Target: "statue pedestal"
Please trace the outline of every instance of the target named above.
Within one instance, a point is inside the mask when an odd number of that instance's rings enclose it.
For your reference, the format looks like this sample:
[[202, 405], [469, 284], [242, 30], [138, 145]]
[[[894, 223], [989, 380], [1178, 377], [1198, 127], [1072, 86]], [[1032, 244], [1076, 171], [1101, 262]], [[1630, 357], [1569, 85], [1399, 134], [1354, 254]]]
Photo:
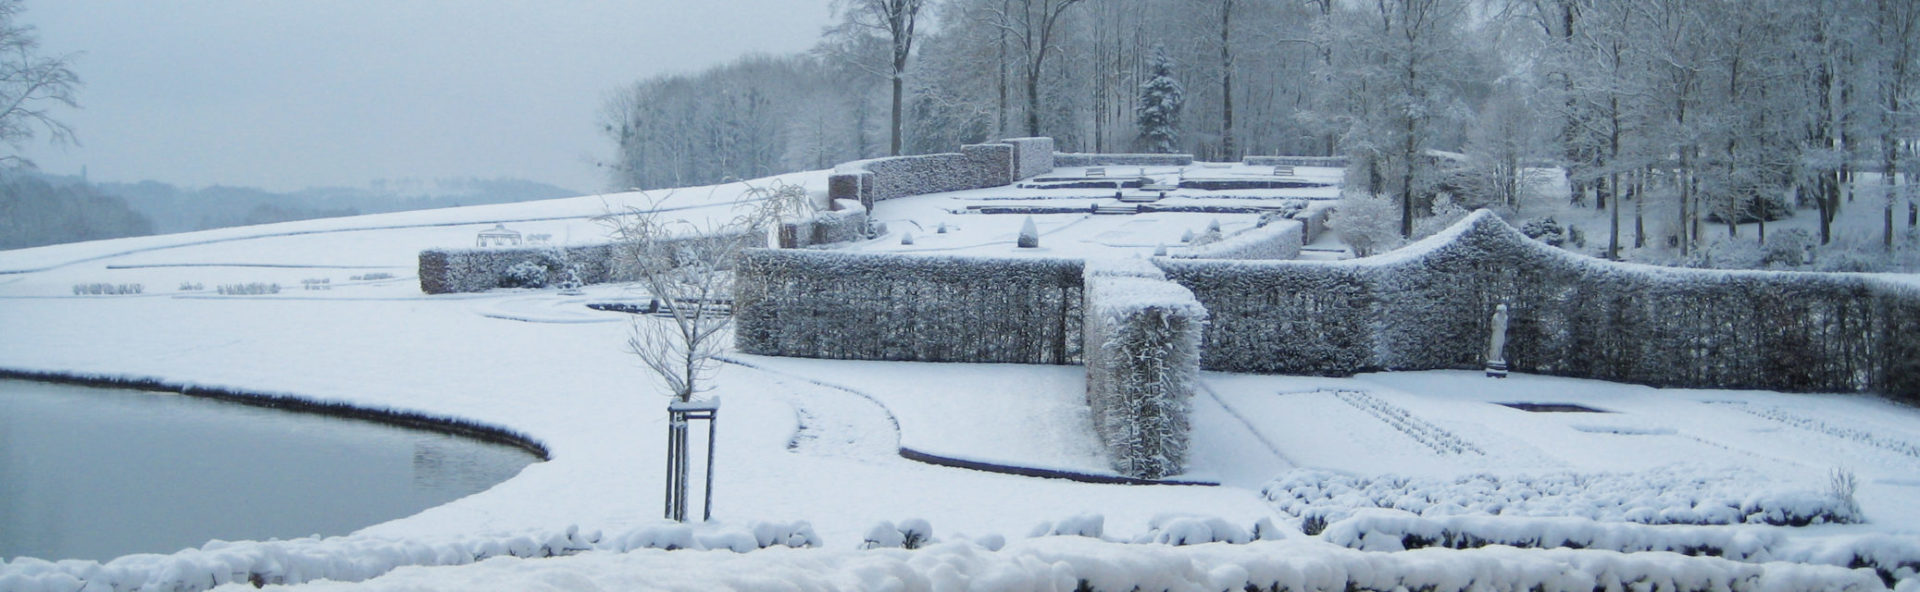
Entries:
[[1494, 360], [1488, 362], [1486, 366], [1486, 376], [1496, 378], [1506, 378], [1508, 373], [1508, 364], [1503, 360]]

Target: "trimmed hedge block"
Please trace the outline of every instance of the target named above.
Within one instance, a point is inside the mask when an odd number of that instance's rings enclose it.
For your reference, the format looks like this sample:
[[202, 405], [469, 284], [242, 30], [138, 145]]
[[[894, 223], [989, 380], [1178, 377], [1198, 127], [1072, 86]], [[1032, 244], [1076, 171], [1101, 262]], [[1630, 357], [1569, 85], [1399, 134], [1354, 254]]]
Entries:
[[797, 357], [905, 361], [1072, 364], [1080, 358], [1081, 261], [1056, 259], [882, 255], [834, 251], [754, 249], [746, 251], [735, 273], [736, 348], [748, 353]]
[[1303, 243], [1303, 223], [1296, 220], [1274, 220], [1262, 226], [1240, 232], [1213, 243], [1185, 248], [1171, 254], [1173, 258], [1184, 259], [1287, 260], [1298, 259]]
[[1133, 478], [1156, 479], [1182, 472], [1188, 451], [1191, 401], [1199, 367], [1201, 334], [1208, 313], [1186, 288], [1162, 279], [1159, 271], [1143, 260], [1089, 261], [1085, 273], [1086, 320], [1084, 326], [1087, 395], [1094, 426], [1116, 471]]

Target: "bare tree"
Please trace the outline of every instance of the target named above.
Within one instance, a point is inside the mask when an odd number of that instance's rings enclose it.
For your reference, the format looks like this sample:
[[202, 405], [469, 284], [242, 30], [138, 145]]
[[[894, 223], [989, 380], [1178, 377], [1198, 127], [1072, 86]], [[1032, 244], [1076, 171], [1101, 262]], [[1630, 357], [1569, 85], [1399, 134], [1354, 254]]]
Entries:
[[20, 166], [31, 167], [32, 162], [17, 154], [40, 131], [44, 131], [54, 143], [71, 141], [75, 138], [69, 126], [53, 117], [52, 110], [60, 106], [78, 108], [75, 93], [81, 82], [70, 68], [71, 55], [48, 57], [38, 54], [39, 42], [34, 27], [17, 23], [16, 18], [23, 10], [21, 0], [0, 0], [0, 141], [12, 147], [15, 153], [0, 155], [0, 167]]
[[653, 374], [661, 378], [672, 396], [682, 401], [691, 400], [710, 376], [716, 356], [727, 347], [724, 338], [732, 324], [731, 307], [722, 305], [733, 296], [732, 264], [742, 249], [763, 245], [767, 231], [780, 221], [810, 214], [813, 208], [803, 187], [776, 182], [764, 187], [752, 187], [735, 206], [736, 216], [724, 221], [701, 223], [680, 217], [665, 203], [673, 194], [666, 195], [646, 205], [603, 217], [617, 242], [619, 262], [627, 267], [657, 305], [655, 311], [665, 322], [643, 317], [634, 320], [628, 342], [629, 348]]
[[1042, 78], [1047, 57], [1059, 50], [1056, 36], [1062, 15], [1070, 8], [1084, 0], [1014, 0], [1003, 4], [989, 23], [1005, 31], [1019, 51], [1021, 59], [1020, 65], [1026, 97], [1027, 136], [1040, 136], [1039, 84]]
[[904, 82], [907, 63], [913, 48], [918, 18], [926, 0], [840, 0], [837, 4], [848, 26], [883, 32], [890, 41], [891, 118], [890, 127], [890, 155], [901, 155]]

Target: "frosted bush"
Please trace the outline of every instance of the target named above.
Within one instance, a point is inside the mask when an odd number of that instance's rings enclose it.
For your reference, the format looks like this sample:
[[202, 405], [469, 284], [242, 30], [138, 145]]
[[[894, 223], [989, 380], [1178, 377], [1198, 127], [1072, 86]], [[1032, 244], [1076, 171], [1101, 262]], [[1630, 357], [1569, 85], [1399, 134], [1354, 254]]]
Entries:
[[1100, 539], [1104, 533], [1104, 516], [1096, 513], [1080, 514], [1057, 521], [1039, 523], [1029, 534], [1029, 538], [1049, 536], [1076, 536]]
[[541, 288], [547, 286], [548, 272], [546, 267], [538, 262], [529, 260], [514, 264], [505, 271], [501, 279], [501, 286], [511, 288]]
[[863, 549], [890, 548], [902, 548], [905, 544], [907, 539], [904, 533], [890, 521], [882, 521], [870, 527], [858, 548]]
[[1017, 247], [1022, 248], [1038, 248], [1040, 235], [1031, 216], [1027, 216], [1024, 220], [1017, 239]]
[[263, 283], [256, 282], [240, 284], [224, 284], [217, 287], [217, 292], [222, 295], [259, 295], [278, 294], [282, 288], [276, 283]]

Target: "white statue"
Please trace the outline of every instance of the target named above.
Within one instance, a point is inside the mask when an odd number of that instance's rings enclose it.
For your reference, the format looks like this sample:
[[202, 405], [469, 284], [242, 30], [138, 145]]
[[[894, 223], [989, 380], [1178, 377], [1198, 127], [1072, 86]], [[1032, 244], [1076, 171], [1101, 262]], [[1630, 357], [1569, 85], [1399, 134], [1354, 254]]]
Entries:
[[1496, 307], [1492, 320], [1490, 343], [1487, 355], [1487, 375], [1491, 377], [1502, 378], [1506, 377], [1507, 363], [1504, 357], [1504, 350], [1506, 345], [1509, 317], [1507, 305], [1501, 304]]

